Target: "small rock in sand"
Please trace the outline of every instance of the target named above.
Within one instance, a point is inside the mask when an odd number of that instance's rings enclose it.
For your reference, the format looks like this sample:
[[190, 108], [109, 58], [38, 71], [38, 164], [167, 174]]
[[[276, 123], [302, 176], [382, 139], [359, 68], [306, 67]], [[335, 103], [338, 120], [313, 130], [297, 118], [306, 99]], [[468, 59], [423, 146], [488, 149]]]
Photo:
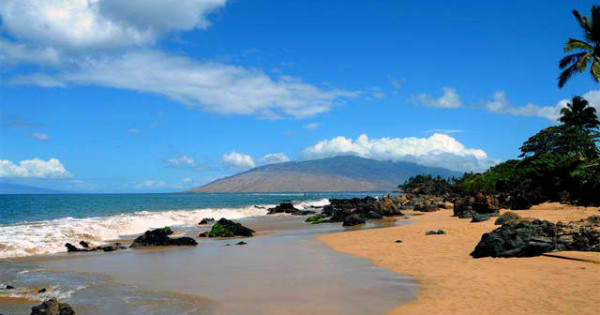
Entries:
[[426, 232], [425, 235], [439, 235], [446, 234], [446, 232], [444, 230], [440, 229], [437, 231], [431, 230]]

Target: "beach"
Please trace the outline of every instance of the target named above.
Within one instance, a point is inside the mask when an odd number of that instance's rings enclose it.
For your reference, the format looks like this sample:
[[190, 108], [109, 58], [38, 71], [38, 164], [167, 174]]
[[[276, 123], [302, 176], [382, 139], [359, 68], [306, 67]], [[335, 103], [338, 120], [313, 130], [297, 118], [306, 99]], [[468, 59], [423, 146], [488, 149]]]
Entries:
[[[416, 279], [418, 286], [417, 299], [390, 310], [392, 314], [597, 314], [600, 303], [600, 253], [582, 252], [559, 252], [531, 258], [490, 258], [474, 259], [469, 255], [484, 234], [496, 228], [492, 220], [472, 224], [469, 220], [452, 217], [452, 210], [442, 210], [412, 217], [411, 224], [387, 228], [324, 235], [317, 238], [334, 250], [370, 259], [372, 264]], [[555, 203], [546, 203], [518, 212], [521, 216], [565, 222], [600, 214], [598, 208], [565, 206]], [[444, 229], [447, 235], [425, 235], [425, 231]], [[402, 239], [402, 243], [394, 242]]]
[[[247, 211], [251, 208], [265, 212], [264, 206], [224, 210], [185, 210], [131, 214], [126, 216], [86, 219], [88, 226], [98, 226], [98, 222], [110, 222], [102, 226], [112, 227], [115, 222], [141, 218], [178, 219], [181, 225], [174, 226], [175, 236], [188, 236], [196, 239], [200, 245], [193, 247], [130, 249], [107, 253], [54, 253], [0, 259], [0, 283], [13, 285], [18, 289], [0, 291], [0, 313], [25, 314], [42, 299], [55, 296], [67, 302], [82, 314], [129, 313], [162, 314], [383, 314], [425, 314], [431, 312], [443, 314], [595, 314], [600, 299], [600, 252], [555, 252], [532, 258], [473, 258], [469, 255], [484, 233], [495, 230], [494, 219], [477, 223], [455, 217], [450, 209], [432, 212], [404, 211], [405, 215], [369, 221], [364, 225], [344, 227], [339, 223], [325, 224], [307, 224], [304, 216], [278, 214], [268, 215]], [[255, 237], [215, 239], [198, 238], [198, 233], [208, 228], [194, 224], [206, 213], [238, 216], [236, 221], [255, 230]], [[599, 208], [567, 206], [556, 203], [545, 203], [517, 213], [525, 217], [567, 222], [599, 214]], [[324, 205], [322, 198], [295, 203], [301, 210]], [[122, 236], [108, 242], [119, 241], [128, 246], [133, 238]], [[55, 230], [55, 221], [42, 225], [47, 233]], [[426, 231], [443, 229], [447, 234], [425, 235]], [[42, 294], [36, 292], [40, 287], [48, 290]], [[235, 245], [242, 240], [246, 245]]]

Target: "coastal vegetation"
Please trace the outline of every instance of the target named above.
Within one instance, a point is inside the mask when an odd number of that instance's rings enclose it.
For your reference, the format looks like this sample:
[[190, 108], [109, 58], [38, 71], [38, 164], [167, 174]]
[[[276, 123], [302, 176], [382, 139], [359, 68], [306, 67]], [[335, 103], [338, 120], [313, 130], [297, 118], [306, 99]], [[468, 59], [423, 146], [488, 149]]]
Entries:
[[419, 175], [411, 178], [399, 187], [407, 193], [457, 196], [468, 195], [474, 196], [478, 193], [497, 195], [503, 207], [514, 209], [528, 209], [533, 205], [548, 201], [558, 201], [564, 203], [580, 205], [600, 205], [600, 151], [597, 144], [599, 139], [598, 126], [600, 125], [595, 108], [591, 107], [585, 99], [577, 96], [562, 109], [559, 120], [561, 124], [543, 129], [525, 141], [520, 148], [521, 154], [517, 159], [508, 160], [480, 173], [465, 173], [461, 178], [446, 178]]

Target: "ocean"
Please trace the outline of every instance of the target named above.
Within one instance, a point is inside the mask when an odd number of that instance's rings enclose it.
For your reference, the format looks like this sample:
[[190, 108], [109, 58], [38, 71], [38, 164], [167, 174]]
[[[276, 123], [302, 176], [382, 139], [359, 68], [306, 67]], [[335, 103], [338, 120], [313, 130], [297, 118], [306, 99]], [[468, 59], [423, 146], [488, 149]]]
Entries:
[[84, 240], [96, 244], [142, 233], [148, 229], [169, 226], [194, 226], [203, 218], [207, 217], [235, 219], [263, 216], [267, 213], [267, 207], [289, 200], [301, 207], [309, 205], [326, 205], [329, 198], [346, 198], [380, 194], [376, 192], [359, 193], [349, 192], [343, 193], [226, 193], [211, 194], [207, 193], [184, 194], [180, 193], [166, 194], [59, 194], [37, 195], [0, 195], [0, 258], [18, 257], [65, 252], [64, 243]]

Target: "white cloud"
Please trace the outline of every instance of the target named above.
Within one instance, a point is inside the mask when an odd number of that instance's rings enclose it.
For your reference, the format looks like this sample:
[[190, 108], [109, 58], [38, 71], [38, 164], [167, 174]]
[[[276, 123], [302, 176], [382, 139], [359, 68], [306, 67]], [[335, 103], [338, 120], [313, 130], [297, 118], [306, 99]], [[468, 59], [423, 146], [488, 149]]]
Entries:
[[[572, 100], [566, 99], [560, 100], [555, 106], [540, 106], [530, 103], [524, 106], [518, 107], [511, 106], [506, 93], [503, 91], [498, 91], [493, 94], [492, 99], [487, 102], [485, 106], [487, 110], [493, 113], [507, 114], [521, 116], [529, 116], [545, 118], [553, 122], [556, 122], [560, 116], [560, 110], [566, 106], [566, 104]], [[589, 104], [594, 107], [600, 112], [600, 90], [593, 90], [581, 96], [587, 100], [588, 100]]]
[[224, 154], [221, 158], [221, 163], [225, 165], [227, 168], [237, 170], [245, 170], [253, 168], [256, 166], [254, 160], [251, 156], [247, 154], [238, 153], [235, 151], [233, 151], [228, 154]]
[[171, 166], [173, 167], [180, 168], [196, 168], [197, 166], [195, 160], [187, 155], [179, 155], [179, 156], [167, 160], [166, 163]]
[[25, 45], [12, 42], [5, 40], [0, 37], [0, 64], [13, 66], [22, 63], [38, 63], [44, 65], [57, 65], [60, 61], [60, 53], [55, 49], [50, 47], [40, 48], [30, 48]]
[[384, 98], [388, 97], [387, 96], [385, 93], [379, 92], [374, 92], [372, 93], [373, 97], [381, 99]]
[[428, 94], [423, 93], [416, 96], [412, 96], [412, 102], [417, 105], [438, 108], [455, 108], [462, 107], [463, 105], [460, 97], [455, 88], [443, 88], [443, 95], [438, 98], [435, 98]]
[[166, 0], [0, 0], [0, 17], [3, 33], [0, 33], [0, 66], [14, 66], [21, 63], [42, 66], [39, 72], [29, 71], [27, 75], [5, 77], [3, 81], [11, 83], [65, 88], [71, 85], [94, 85], [111, 88], [125, 89], [165, 96], [189, 107], [222, 114], [254, 115], [263, 118], [304, 118], [328, 111], [348, 98], [357, 96], [359, 92], [348, 92], [332, 89], [325, 90], [290, 76], [271, 77], [262, 70], [193, 59], [153, 50], [152, 46], [160, 39], [170, 34], [198, 29], [206, 29], [210, 24], [207, 16], [215, 10], [224, 7], [226, 0], [179, 0], [176, 5]]
[[53, 47], [64, 50], [111, 49], [152, 44], [162, 36], [170, 32], [191, 30], [196, 28], [203, 29], [210, 25], [207, 16], [212, 11], [225, 5], [226, 0], [179, 0], [175, 6], [171, 1], [158, 0], [4, 0], [0, 2], [0, 13], [3, 29], [20, 42], [40, 47]]
[[139, 130], [134, 128], [131, 128], [127, 130], [127, 133], [130, 134], [135, 135], [139, 135], [140, 133], [140, 131]]
[[497, 91], [492, 95], [492, 99], [487, 102], [485, 106], [488, 111], [493, 113], [506, 114], [521, 116], [534, 116], [546, 118], [552, 121], [556, 121], [559, 115], [560, 109], [567, 103], [560, 102], [555, 106], [551, 106], [541, 107], [530, 103], [525, 106], [517, 107], [510, 106], [510, 102], [507, 97], [507, 94], [503, 91]]
[[43, 141], [50, 141], [51, 139], [51, 137], [47, 134], [36, 132], [31, 135], [31, 136], [34, 140], [35, 139]]
[[148, 179], [136, 184], [134, 187], [138, 189], [154, 189], [167, 187], [167, 186], [166, 182], [162, 180]]
[[312, 130], [316, 129], [320, 127], [321, 123], [320, 123], [312, 122], [314, 123], [309, 123], [304, 125], [303, 127], [306, 129]]
[[289, 157], [283, 153], [269, 153], [271, 154], [267, 154], [260, 159], [261, 164], [270, 164], [286, 162], [290, 161]]
[[0, 160], [0, 178], [69, 178], [73, 176], [67, 171], [62, 163], [58, 159], [52, 158], [46, 161], [35, 158], [36, 159], [24, 160], [20, 161], [19, 164], [15, 164], [9, 160]]
[[277, 79], [273, 79], [260, 70], [209, 62], [200, 62], [181, 56], [174, 56], [156, 51], [138, 51], [124, 54], [118, 57], [110, 57], [98, 59], [89, 59], [79, 64], [77, 70], [61, 72], [54, 75], [39, 74], [35, 75], [15, 76], [9, 81], [15, 84], [28, 84], [48, 86], [93, 85], [122, 89], [126, 89], [163, 95], [189, 107], [222, 114], [257, 115], [263, 118], [278, 118], [285, 117], [304, 118], [328, 111], [333, 107], [343, 103], [344, 98], [355, 97], [359, 93], [336, 90], [323, 90], [293, 77], [281, 76]]
[[427, 138], [417, 138], [413, 137], [403, 138], [388, 138], [370, 139], [364, 134], [354, 140], [341, 136], [327, 140], [323, 140], [312, 146], [305, 148], [302, 152], [302, 159], [313, 159], [344, 155], [354, 155], [378, 160], [415, 162], [423, 165], [446, 168], [459, 171], [483, 170], [496, 163], [495, 161], [488, 159], [487, 155], [483, 150], [467, 148], [455, 139], [447, 135], [436, 133]]

